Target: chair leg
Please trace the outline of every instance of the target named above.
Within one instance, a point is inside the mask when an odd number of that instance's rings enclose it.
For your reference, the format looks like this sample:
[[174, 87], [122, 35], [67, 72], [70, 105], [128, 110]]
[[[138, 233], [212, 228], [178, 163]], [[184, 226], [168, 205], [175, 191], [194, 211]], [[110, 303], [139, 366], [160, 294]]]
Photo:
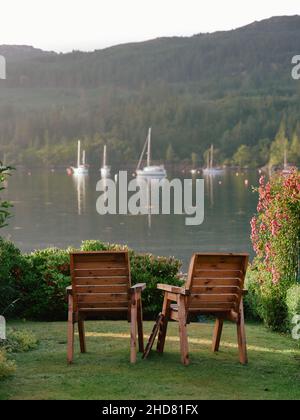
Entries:
[[180, 296], [178, 300], [178, 315], [179, 329], [180, 341], [181, 359], [182, 363], [186, 366], [189, 365], [189, 355], [188, 346], [187, 325], [187, 316], [185, 306], [185, 301], [184, 297]]
[[130, 342], [130, 362], [132, 363], [136, 363], [137, 355], [137, 347], [136, 343], [137, 329], [137, 304], [136, 295], [132, 293], [131, 302], [131, 332], [130, 337], [131, 335]]
[[74, 323], [73, 302], [73, 296], [69, 294], [68, 301], [68, 335], [67, 356], [67, 360], [70, 365], [73, 362], [74, 354]]
[[161, 354], [164, 352], [165, 343], [167, 331], [168, 323], [169, 322], [168, 317], [164, 317], [164, 319], [162, 320], [160, 325], [158, 338], [157, 345], [157, 352]]
[[86, 345], [85, 334], [84, 321], [83, 319], [79, 319], [78, 322], [78, 330], [79, 334], [80, 346], [81, 353], [86, 353]]
[[245, 327], [244, 314], [243, 300], [241, 301], [240, 310], [240, 315], [239, 320], [237, 323], [237, 332], [239, 351], [239, 359], [241, 364], [246, 365], [248, 362], [247, 348], [246, 337]]
[[141, 296], [138, 300], [137, 305], [137, 323], [138, 333], [139, 351], [140, 353], [144, 353], [144, 343], [143, 324], [143, 317]]
[[223, 327], [224, 322], [223, 319], [218, 318], [216, 321], [214, 330], [213, 339], [212, 350], [213, 352], [217, 352], [219, 351], [220, 343]]
[[157, 352], [162, 354], [164, 351], [165, 342], [166, 338], [168, 324], [169, 318], [169, 314], [170, 306], [171, 302], [165, 297], [162, 310], [163, 319], [162, 320], [159, 327], [159, 331], [157, 345]]

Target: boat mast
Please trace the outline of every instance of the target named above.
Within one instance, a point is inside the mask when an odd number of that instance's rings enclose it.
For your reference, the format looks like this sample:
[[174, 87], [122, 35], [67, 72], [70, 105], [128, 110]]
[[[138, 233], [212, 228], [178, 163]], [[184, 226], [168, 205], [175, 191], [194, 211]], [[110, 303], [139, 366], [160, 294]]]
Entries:
[[209, 169], [210, 165], [210, 148], [207, 153], [207, 169]]
[[107, 156], [107, 147], [108, 146], [104, 145], [103, 160], [103, 168], [107, 167], [106, 166]]
[[148, 142], [147, 159], [147, 166], [150, 167], [151, 165], [151, 130], [153, 129], [149, 128], [148, 137]]
[[148, 135], [147, 137], [142, 151], [137, 167], [138, 168], [135, 170], [139, 170], [142, 162], [143, 158], [148, 142]]
[[78, 152], [77, 161], [77, 165], [78, 169], [80, 167], [81, 153], [81, 142], [82, 141], [78, 140]]
[[210, 158], [210, 169], [214, 168], [213, 167], [213, 161], [214, 147], [212, 143], [211, 147]]

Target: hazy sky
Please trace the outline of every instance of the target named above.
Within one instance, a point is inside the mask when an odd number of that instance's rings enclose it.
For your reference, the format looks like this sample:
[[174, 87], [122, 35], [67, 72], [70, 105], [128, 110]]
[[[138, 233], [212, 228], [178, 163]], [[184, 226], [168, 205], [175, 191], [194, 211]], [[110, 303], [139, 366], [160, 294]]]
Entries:
[[291, 15], [300, 14], [300, 0], [271, 1], [255, 0], [247, 1], [235, 0], [100, 0], [1, 0], [0, 11], [0, 44], [27, 44], [44, 49], [60, 51], [69, 51], [73, 49], [90, 50], [127, 42], [138, 41], [164, 36], [188, 36], [198, 33], [232, 29], [249, 23], [276, 15]]

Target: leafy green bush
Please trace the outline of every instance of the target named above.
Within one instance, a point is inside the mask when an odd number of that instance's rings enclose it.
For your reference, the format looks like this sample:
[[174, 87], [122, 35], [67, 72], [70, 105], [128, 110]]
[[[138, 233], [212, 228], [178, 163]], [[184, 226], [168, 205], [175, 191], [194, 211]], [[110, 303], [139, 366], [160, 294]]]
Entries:
[[94, 251], [127, 251], [128, 249], [127, 245], [111, 244], [102, 242], [98, 240], [85, 240], [87, 241], [83, 241], [81, 247], [81, 251], [91, 252]]
[[26, 330], [22, 330], [8, 329], [7, 334], [7, 340], [0, 340], [0, 347], [5, 350], [9, 353], [21, 353], [30, 351], [35, 349], [38, 345], [38, 341], [34, 334], [30, 331]]
[[254, 262], [248, 271], [246, 281], [246, 287], [248, 290], [248, 294], [245, 300], [246, 305], [246, 314], [248, 318], [262, 320], [268, 327], [274, 331], [283, 332], [287, 332], [288, 328], [287, 317], [286, 292], [288, 287], [289, 281], [285, 282], [283, 279], [280, 284], [274, 284], [271, 274], [265, 271], [260, 269], [260, 266], [257, 266]]
[[34, 252], [26, 256], [26, 259], [29, 264], [29, 269], [30, 275], [24, 277], [22, 287], [22, 300], [23, 306], [22, 316], [32, 319], [45, 320], [52, 320], [50, 321], [65, 319], [67, 311], [66, 294], [65, 289], [70, 283], [70, 272], [69, 255], [72, 249], [63, 250], [55, 248], [52, 248]]
[[5, 316], [17, 314], [19, 303], [15, 306], [8, 306], [14, 301], [21, 298], [22, 294], [22, 285], [24, 282], [24, 277], [30, 273], [30, 266], [18, 248], [11, 242], [7, 241], [0, 237], [0, 294], [1, 298], [0, 303], [0, 315], [5, 311]]
[[16, 367], [14, 362], [7, 359], [7, 357], [6, 353], [4, 349], [0, 349], [0, 380], [2, 380], [13, 374], [15, 371]]
[[262, 320], [261, 315], [261, 307], [262, 301], [261, 303], [260, 286], [257, 280], [257, 272], [249, 265], [245, 282], [245, 288], [247, 289], [247, 293], [244, 299], [244, 303], [245, 317], [252, 320]]
[[295, 315], [300, 315], [300, 284], [297, 284], [290, 288], [287, 293], [286, 302], [288, 313], [289, 325], [292, 326], [292, 321]]
[[[69, 248], [65, 250], [54, 248], [36, 251], [28, 255], [23, 256], [19, 250], [10, 243], [2, 240], [0, 244], [0, 256], [1, 260], [0, 271], [0, 286], [1, 298], [8, 305], [13, 299], [20, 298], [18, 304], [10, 314], [12, 316], [48, 321], [65, 320], [67, 315], [66, 288], [71, 283], [70, 274], [69, 254], [73, 249]], [[138, 254], [122, 245], [106, 244], [99, 241], [83, 241], [81, 251], [118, 250], [128, 250], [130, 255], [132, 284], [141, 283], [147, 283], [147, 288], [143, 294], [144, 311], [145, 317], [154, 316], [161, 310], [162, 300], [162, 293], [155, 288], [158, 283], [166, 283], [180, 286], [182, 283], [178, 276], [181, 263], [174, 258], [156, 257], [149, 254]]]

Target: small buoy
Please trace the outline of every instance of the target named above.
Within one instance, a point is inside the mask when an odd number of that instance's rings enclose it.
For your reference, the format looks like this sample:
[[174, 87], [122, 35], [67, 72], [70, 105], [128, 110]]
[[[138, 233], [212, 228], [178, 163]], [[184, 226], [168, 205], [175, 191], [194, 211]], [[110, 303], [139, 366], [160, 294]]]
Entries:
[[245, 185], [248, 186], [249, 182], [247, 178], [245, 181]]
[[222, 181], [219, 181], [219, 185], [222, 185]]
[[237, 178], [239, 175], [239, 173], [237, 171], [236, 174]]
[[31, 176], [31, 172], [28, 172], [28, 176]]

